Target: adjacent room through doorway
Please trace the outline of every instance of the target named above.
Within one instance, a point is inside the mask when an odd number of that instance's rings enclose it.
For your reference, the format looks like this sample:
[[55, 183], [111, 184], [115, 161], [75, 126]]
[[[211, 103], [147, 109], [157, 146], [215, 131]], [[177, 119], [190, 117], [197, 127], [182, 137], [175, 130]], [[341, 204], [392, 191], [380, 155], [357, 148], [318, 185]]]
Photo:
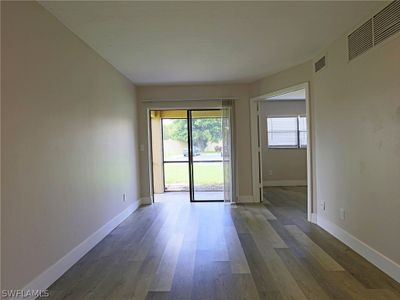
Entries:
[[230, 114], [228, 109], [194, 109], [188, 110], [181, 109], [177, 110], [150, 110], [152, 169], [153, 195], [154, 202], [188, 202], [231, 201], [231, 151]]
[[298, 195], [292, 199], [298, 200], [297, 206], [307, 214], [307, 219], [312, 222], [312, 192], [310, 150], [309, 119], [307, 83], [264, 95], [254, 100], [252, 108], [256, 116], [257, 125], [253, 132], [258, 138], [253, 141], [258, 151], [255, 164], [259, 172], [259, 189], [260, 201], [269, 202], [270, 198], [275, 198], [278, 191]]

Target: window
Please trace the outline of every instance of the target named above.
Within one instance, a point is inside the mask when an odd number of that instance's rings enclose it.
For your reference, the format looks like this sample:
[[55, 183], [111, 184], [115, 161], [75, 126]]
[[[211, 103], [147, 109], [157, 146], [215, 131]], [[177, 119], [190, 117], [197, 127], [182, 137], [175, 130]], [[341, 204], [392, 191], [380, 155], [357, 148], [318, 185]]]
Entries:
[[307, 124], [306, 117], [302, 116], [295, 116], [291, 117], [267, 117], [267, 140], [268, 148], [307, 148]]
[[305, 116], [299, 116], [298, 119], [299, 143], [299, 147], [302, 148], [306, 148], [307, 146], [307, 120]]

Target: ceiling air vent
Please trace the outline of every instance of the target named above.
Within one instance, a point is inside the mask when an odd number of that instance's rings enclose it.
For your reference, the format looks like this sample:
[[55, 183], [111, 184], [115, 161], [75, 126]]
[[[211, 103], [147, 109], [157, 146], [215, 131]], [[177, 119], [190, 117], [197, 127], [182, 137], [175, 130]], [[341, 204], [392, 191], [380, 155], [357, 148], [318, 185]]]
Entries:
[[315, 72], [317, 72], [324, 68], [326, 65], [326, 60], [324, 55], [323, 57], [318, 60], [314, 65], [315, 69]]
[[348, 48], [349, 60], [351, 60], [373, 47], [373, 36], [372, 23], [372, 19], [370, 19], [362, 25], [352, 33], [348, 37]]
[[400, 1], [396, 0], [391, 3], [373, 17], [374, 29], [374, 45], [378, 44], [386, 39], [391, 36], [400, 31]]

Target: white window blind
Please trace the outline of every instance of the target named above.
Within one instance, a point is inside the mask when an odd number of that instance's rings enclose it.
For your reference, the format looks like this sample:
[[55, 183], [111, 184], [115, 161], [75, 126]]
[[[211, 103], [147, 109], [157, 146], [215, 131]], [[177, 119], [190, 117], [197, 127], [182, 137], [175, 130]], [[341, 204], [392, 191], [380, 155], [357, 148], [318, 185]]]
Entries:
[[302, 116], [299, 116], [298, 118], [299, 124], [298, 128], [299, 132], [299, 147], [302, 148], [306, 148], [307, 146], [307, 121], [306, 117]]
[[295, 116], [291, 117], [267, 117], [267, 124], [268, 146], [270, 148], [302, 148], [307, 147], [307, 124], [306, 117], [302, 116]]

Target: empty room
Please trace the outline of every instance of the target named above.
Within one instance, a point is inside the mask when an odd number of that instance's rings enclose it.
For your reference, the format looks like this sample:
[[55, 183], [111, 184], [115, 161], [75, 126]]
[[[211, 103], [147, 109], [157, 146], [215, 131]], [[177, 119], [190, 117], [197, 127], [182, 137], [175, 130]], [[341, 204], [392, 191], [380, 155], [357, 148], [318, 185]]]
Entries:
[[278, 299], [400, 299], [400, 1], [31, 1], [1, 1], [1, 299], [170, 299]]

